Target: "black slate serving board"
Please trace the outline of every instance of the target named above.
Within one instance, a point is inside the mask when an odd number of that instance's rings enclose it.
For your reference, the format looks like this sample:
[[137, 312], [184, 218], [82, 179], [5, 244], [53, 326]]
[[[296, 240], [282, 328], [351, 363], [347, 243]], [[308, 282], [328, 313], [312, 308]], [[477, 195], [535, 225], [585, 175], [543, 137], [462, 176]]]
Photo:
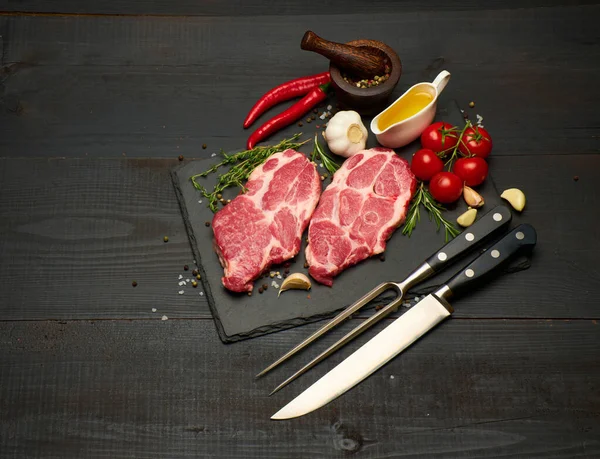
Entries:
[[[202, 276], [202, 285], [222, 341], [228, 343], [254, 337], [331, 317], [363, 295], [377, 284], [389, 280], [398, 281], [402, 279], [445, 243], [443, 228], [438, 232], [425, 211], [421, 210], [421, 221], [410, 238], [401, 234], [401, 226], [388, 241], [384, 261], [376, 256], [348, 269], [336, 278], [332, 288], [323, 286], [313, 281], [311, 291], [289, 290], [277, 296], [278, 290], [270, 285], [274, 279], [280, 285], [284, 279], [266, 277], [257, 281], [252, 295], [231, 293], [221, 285], [222, 268], [213, 247], [213, 231], [204, 223], [212, 220], [213, 214], [207, 207], [208, 201], [193, 186], [189, 178], [193, 175], [208, 169], [220, 160], [219, 156], [189, 162], [174, 169], [171, 174], [195, 259]], [[502, 202], [490, 176], [478, 189], [486, 201], [480, 216]], [[420, 285], [407, 295], [407, 299], [430, 291], [460, 268], [455, 266], [432, 278], [426, 283]], [[452, 102], [447, 109], [438, 107], [437, 119], [442, 119], [460, 125], [464, 122], [456, 103]], [[289, 267], [290, 273], [301, 272], [306, 274], [304, 252], [306, 245], [305, 232], [302, 248]], [[467, 207], [462, 199], [445, 213], [447, 219], [454, 221]], [[413, 153], [421, 147], [418, 140], [407, 146], [395, 151], [409, 161]], [[200, 182], [210, 190], [217, 179], [213, 175]], [[390, 300], [393, 295], [382, 296], [368, 307]], [[310, 141], [299, 150], [309, 155], [313, 145]], [[224, 198], [233, 198], [239, 190], [231, 189], [224, 193]], [[258, 294], [258, 287], [265, 282], [270, 286], [264, 294]], [[377, 146], [376, 138], [371, 133], [367, 147]], [[284, 266], [271, 267], [271, 271], [284, 272]], [[323, 187], [331, 182], [325, 179]], [[474, 258], [474, 253], [464, 260]], [[302, 139], [312, 138], [305, 134]]]

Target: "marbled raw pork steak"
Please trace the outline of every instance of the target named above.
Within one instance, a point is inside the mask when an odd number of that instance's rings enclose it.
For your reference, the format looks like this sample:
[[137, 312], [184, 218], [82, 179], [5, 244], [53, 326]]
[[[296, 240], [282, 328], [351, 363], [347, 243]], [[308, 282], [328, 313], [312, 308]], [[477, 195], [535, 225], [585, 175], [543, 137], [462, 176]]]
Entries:
[[315, 209], [321, 193], [321, 181], [315, 165], [303, 154], [290, 149], [273, 155], [264, 163], [253, 171], [246, 184], [247, 192], [236, 197], [222, 209], [215, 214], [212, 224], [215, 240], [215, 248], [224, 269], [223, 284], [227, 289], [237, 292], [250, 292], [253, 288], [253, 281], [273, 264], [281, 263], [295, 256], [300, 251], [302, 235]]
[[311, 220], [308, 233], [309, 243], [306, 249], [306, 258], [309, 265], [309, 274], [317, 281], [330, 287], [333, 283], [333, 278], [347, 268], [373, 255], [381, 253], [385, 250], [386, 242], [397, 227], [404, 222], [409, 204], [416, 188], [416, 180], [406, 160], [399, 157], [393, 150], [381, 148], [360, 151], [347, 160], [335, 174], [332, 182], [323, 193], [318, 206]]

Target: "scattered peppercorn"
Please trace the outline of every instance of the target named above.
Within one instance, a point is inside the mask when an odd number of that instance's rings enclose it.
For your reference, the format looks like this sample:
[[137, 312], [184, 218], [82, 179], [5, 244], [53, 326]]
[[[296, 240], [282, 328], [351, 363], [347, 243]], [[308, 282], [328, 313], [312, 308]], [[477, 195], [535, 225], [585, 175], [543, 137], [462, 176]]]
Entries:
[[381, 254], [379, 258], [380, 258], [380, 261], [384, 262], [385, 260], [385, 255], [383, 254]]
[[186, 271], [190, 270], [189, 269], [189, 267], [186, 263], [186, 265], [184, 265], [183, 269]]
[[165, 243], [169, 241], [169, 240], [168, 236], [164, 236], [163, 240], [164, 240]]
[[252, 292], [248, 292], [248, 296], [252, 296]]
[[578, 181], [579, 180], [579, 176], [574, 176], [573, 179], [574, 181]]
[[196, 277], [199, 281], [201, 279], [201, 275], [199, 274], [197, 274]]
[[202, 146], [202, 149], [206, 149], [207, 147], [206, 143], [205, 145], [204, 143]]
[[220, 193], [216, 195], [217, 199], [220, 199], [218, 200], [222, 199], [222, 193], [221, 195]]
[[136, 281], [133, 281], [132, 284], [133, 287], [136, 287], [138, 285]]
[[183, 155], [179, 155], [178, 158], [179, 161], [183, 161], [184, 157]]
[[325, 177], [323, 178], [328, 178], [328, 174], [326, 173], [322, 175]]
[[193, 277], [194, 276], [197, 276], [198, 274], [197, 268], [196, 270], [195, 268], [192, 272]]
[[196, 281], [192, 281], [192, 283], [191, 283], [193, 288], [197, 288], [198, 284]]
[[303, 123], [302, 122], [298, 122], [298, 126], [301, 127], [303, 126]]
[[316, 128], [319, 129], [320, 127], [320, 125], [316, 125]]
[[309, 265], [306, 261], [304, 264], [304, 268], [308, 269], [309, 267]]
[[231, 199], [227, 199], [226, 203], [227, 201], [227, 203], [231, 203]]
[[475, 102], [473, 101], [472, 101], [469, 103], [469, 107], [472, 108], [476, 107], [475, 106]]
[[317, 114], [318, 113], [318, 109], [316, 107], [314, 110], [313, 108], [313, 113]]
[[311, 121], [311, 118], [307, 118], [306, 121], [307, 123], [311, 123], [312, 119]]
[[264, 283], [262, 286], [263, 290], [267, 290], [268, 288], [268, 284]]
[[206, 221], [205, 224], [206, 227], [209, 227], [210, 226], [210, 222], [208, 221]]
[[287, 267], [284, 271], [285, 274], [289, 274], [290, 273], [290, 269], [288, 268]]
[[263, 289], [261, 286], [258, 290], [259, 294], [262, 294], [263, 293]]
[[311, 118], [312, 120], [316, 120], [316, 116], [314, 115], [312, 115]]

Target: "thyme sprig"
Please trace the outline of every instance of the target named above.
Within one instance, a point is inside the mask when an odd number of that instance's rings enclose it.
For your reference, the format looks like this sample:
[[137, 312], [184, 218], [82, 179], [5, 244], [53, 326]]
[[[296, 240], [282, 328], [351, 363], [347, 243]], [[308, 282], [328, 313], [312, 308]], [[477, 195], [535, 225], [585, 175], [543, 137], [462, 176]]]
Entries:
[[311, 155], [311, 161], [317, 163], [321, 163], [332, 176], [340, 167], [340, 166], [331, 156], [327, 155], [318, 141], [318, 136], [316, 133], [314, 140], [314, 146], [313, 151]]
[[[239, 186], [245, 193], [244, 181], [248, 179], [253, 170], [264, 162], [272, 155], [287, 149], [292, 149], [296, 150], [308, 141], [298, 142], [298, 140], [302, 134], [298, 133], [289, 138], [282, 140], [279, 144], [272, 146], [258, 146], [252, 149], [239, 152], [231, 155], [221, 150], [221, 155], [224, 159], [220, 162], [204, 172], [191, 176], [190, 179], [194, 187], [201, 192], [203, 196], [209, 200], [209, 207], [212, 212], [218, 211], [218, 204], [222, 196], [222, 192], [229, 187]], [[204, 186], [197, 182], [197, 178], [206, 177], [210, 174], [217, 172], [220, 167], [231, 165], [230, 169], [218, 177], [217, 182], [212, 191], [207, 190]]]
[[438, 232], [443, 224], [445, 233], [445, 241], [447, 242], [452, 238], [456, 237], [460, 232], [452, 223], [445, 219], [442, 213], [445, 209], [438, 203], [434, 199], [429, 192], [424, 186], [423, 182], [420, 182], [409, 209], [402, 233], [410, 237], [414, 229], [420, 220], [420, 204], [429, 212], [429, 219], [435, 221]]

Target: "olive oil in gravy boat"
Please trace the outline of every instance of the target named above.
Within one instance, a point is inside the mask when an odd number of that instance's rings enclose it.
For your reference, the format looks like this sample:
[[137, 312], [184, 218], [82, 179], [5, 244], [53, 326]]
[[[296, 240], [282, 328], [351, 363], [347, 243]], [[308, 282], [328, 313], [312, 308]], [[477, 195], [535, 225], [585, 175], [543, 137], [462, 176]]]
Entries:
[[[427, 126], [431, 124], [435, 116], [438, 98], [441, 93], [449, 81], [450, 75], [449, 71], [444, 70], [437, 75], [432, 83], [426, 82], [422, 82], [414, 85], [388, 107], [374, 118], [370, 124], [370, 128], [380, 144], [389, 148], [398, 148], [406, 145], [418, 138]], [[417, 91], [427, 93], [433, 98], [428, 104], [415, 114], [407, 118], [393, 124], [382, 130], [379, 127], [379, 120], [388, 113], [392, 111], [397, 110], [399, 105], [404, 103], [408, 95]]]

